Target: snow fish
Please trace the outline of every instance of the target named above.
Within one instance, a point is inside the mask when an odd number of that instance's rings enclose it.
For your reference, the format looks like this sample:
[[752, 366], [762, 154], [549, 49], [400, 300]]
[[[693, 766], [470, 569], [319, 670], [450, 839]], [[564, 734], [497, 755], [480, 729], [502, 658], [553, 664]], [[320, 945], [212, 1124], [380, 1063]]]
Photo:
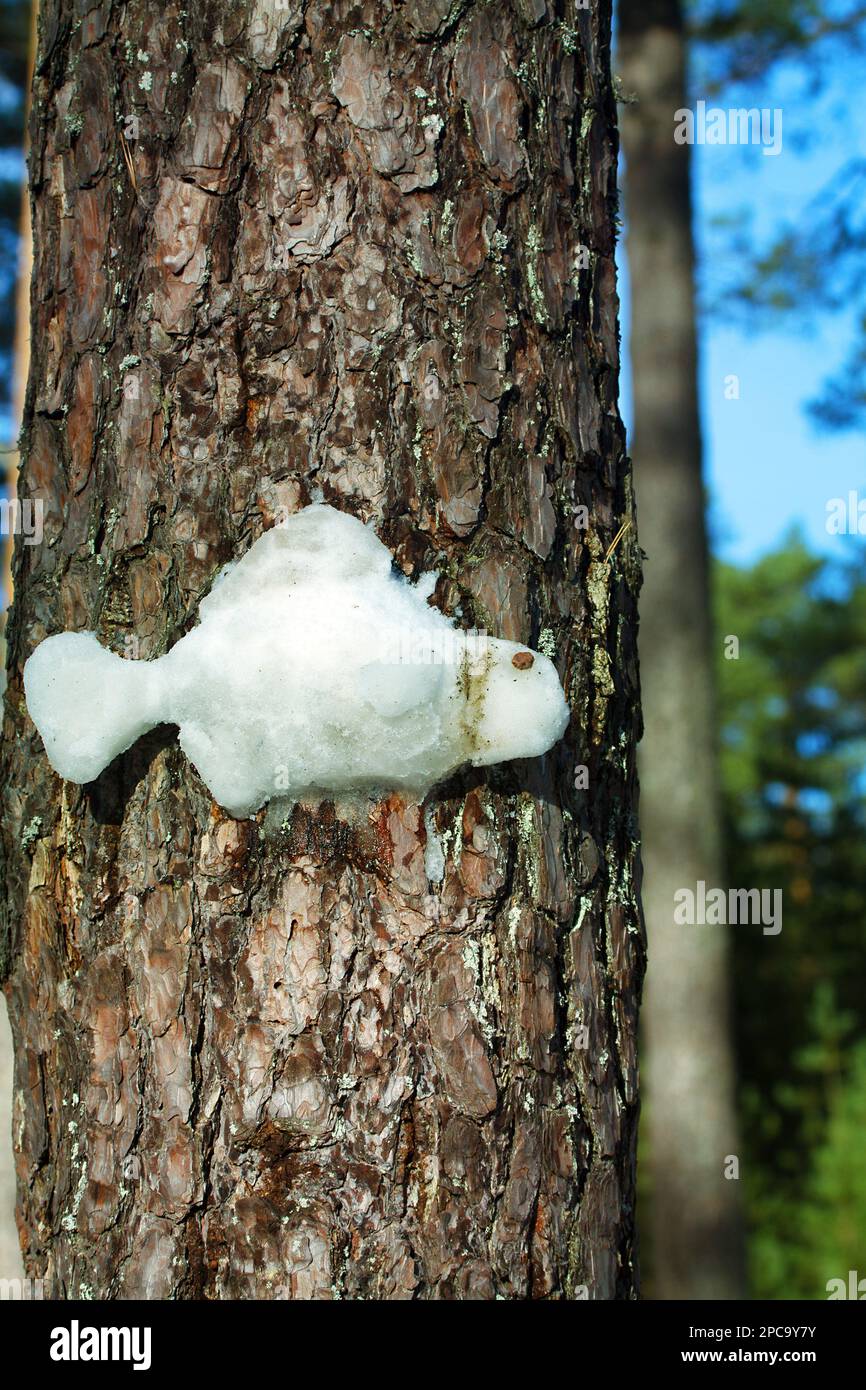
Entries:
[[133, 661], [106, 650], [93, 632], [66, 633], [44, 639], [24, 666], [26, 702], [54, 770], [74, 783], [92, 782], [115, 757], [156, 724], [176, 724], [181, 745], [215, 799], [231, 816], [246, 818], [274, 797], [322, 796], [363, 790], [382, 793], [400, 789], [421, 796], [462, 764], [484, 765], [543, 754], [562, 736], [570, 715], [555, 667], [545, 655], [483, 633], [461, 630], [428, 603], [430, 582], [411, 583], [395, 572], [390, 551], [362, 521], [326, 505], [314, 503], [265, 533], [240, 560], [223, 569], [199, 609], [199, 624], [158, 660]]

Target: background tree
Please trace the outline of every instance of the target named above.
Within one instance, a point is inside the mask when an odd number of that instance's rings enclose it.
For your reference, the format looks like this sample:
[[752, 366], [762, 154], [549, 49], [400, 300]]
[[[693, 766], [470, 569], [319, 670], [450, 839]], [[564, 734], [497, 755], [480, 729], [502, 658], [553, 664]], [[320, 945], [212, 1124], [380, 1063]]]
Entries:
[[[740, 662], [721, 662], [723, 769], [727, 853], [737, 881], [784, 887], [785, 923], [781, 936], [763, 944], [748, 933], [735, 937], [736, 1015], [751, 1283], [755, 1296], [825, 1298], [827, 1281], [857, 1267], [866, 1229], [866, 1198], [856, 1132], [864, 1110], [864, 964], [862, 942], [863, 831], [866, 820], [862, 639], [866, 574], [862, 550], [848, 537], [837, 538], [836, 559], [819, 559], [796, 537], [747, 570], [719, 567], [717, 631], [742, 633]], [[754, 331], [773, 326], [809, 333], [830, 316], [848, 341], [843, 356], [820, 367], [822, 379], [809, 404], [812, 423], [822, 429], [857, 430], [866, 417], [863, 183], [866, 162], [839, 90], [862, 62], [866, 30], [866, 8], [855, 0], [746, 0], [728, 6], [697, 0], [689, 6], [693, 90], [739, 105], [783, 105], [786, 147], [807, 156], [819, 148], [827, 155], [825, 181], [795, 211], [757, 232], [753, 207], [730, 206], [725, 217], [704, 227], [699, 279], [706, 316]], [[850, 485], [862, 481], [854, 465]]]
[[739, 1154], [730, 1027], [727, 934], [674, 925], [674, 894], [698, 881], [721, 886], [725, 881], [716, 745], [716, 713], [697, 375], [697, 345], [689, 146], [674, 143], [674, 113], [687, 104], [687, 43], [680, 0], [620, 0], [618, 65], [628, 102], [623, 113], [628, 261], [630, 274], [635, 477], [641, 544], [647, 558], [641, 613], [641, 673], [645, 728], [641, 751], [641, 823], [644, 901], [651, 960], [644, 1013], [653, 1296], [661, 1298], [735, 1298], [743, 1295], [743, 1256], [738, 1183], [725, 1177], [726, 1157]]
[[[509, 1297], [634, 1296], [635, 1024], [644, 948], [636, 898], [634, 750], [638, 719], [634, 608], [640, 568], [633, 530], [606, 556], [632, 501], [618, 413], [614, 242], [616, 135], [609, 69], [610, 7], [450, 4], [236, 3], [82, 8], [50, 0], [42, 8], [32, 121], [34, 238], [33, 359], [24, 421], [22, 488], [45, 503], [45, 544], [17, 551], [3, 753], [4, 971], [16, 1043], [15, 1133], [26, 1269], [66, 1296]], [[168, 729], [142, 741], [85, 790], [52, 774], [22, 701], [21, 666], [38, 640], [63, 628], [95, 628], [107, 646], [158, 656], [188, 629], [214, 576], [282, 513], [319, 496], [372, 522], [406, 574], [437, 570], [436, 603], [462, 621], [554, 652], [575, 713], [569, 737], [545, 761], [458, 776], [432, 799], [427, 818], [447, 847], [442, 884], [426, 881], [423, 808], [392, 795], [355, 820], [330, 803], [236, 823], [214, 805]]]

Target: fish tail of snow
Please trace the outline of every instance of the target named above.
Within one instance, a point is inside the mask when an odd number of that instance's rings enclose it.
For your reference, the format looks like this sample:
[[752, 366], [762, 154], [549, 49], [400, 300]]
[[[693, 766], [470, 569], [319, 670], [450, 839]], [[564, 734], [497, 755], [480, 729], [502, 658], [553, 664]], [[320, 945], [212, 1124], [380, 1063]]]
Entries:
[[93, 632], [59, 634], [43, 641], [24, 666], [24, 684], [28, 711], [42, 738], [51, 767], [66, 779], [80, 784], [94, 780], [117, 755], [129, 748], [136, 739], [160, 722], [160, 686], [155, 662], [126, 660], [102, 647]]

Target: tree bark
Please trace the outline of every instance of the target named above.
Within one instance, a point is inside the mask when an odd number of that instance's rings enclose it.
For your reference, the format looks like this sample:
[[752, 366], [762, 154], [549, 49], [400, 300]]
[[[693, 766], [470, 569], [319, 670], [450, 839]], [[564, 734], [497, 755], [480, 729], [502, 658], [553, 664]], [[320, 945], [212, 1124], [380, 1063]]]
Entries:
[[[42, 15], [32, 123], [35, 280], [22, 487], [45, 502], [44, 545], [18, 549], [4, 748], [5, 957], [17, 1062], [15, 1137], [26, 1269], [64, 1297], [634, 1298], [636, 1289], [633, 1218], [637, 1002], [644, 956], [635, 869], [636, 601], [640, 562], [631, 530], [607, 563], [604, 552], [632, 505], [617, 404], [617, 308], [614, 261], [616, 133], [609, 69], [610, 5], [362, 4], [257, 0], [86, 6], [47, 0]], [[191, 625], [215, 574], [268, 527], [317, 496], [372, 523], [406, 574], [437, 570], [436, 604], [463, 623], [554, 652], [575, 715], [565, 740], [543, 760], [460, 774], [430, 797], [426, 815], [447, 848], [442, 884], [426, 881], [423, 808], [394, 794], [355, 819], [332, 802], [235, 822], [216, 806], [167, 728], [144, 739], [83, 790], [54, 776], [22, 702], [21, 666], [38, 641], [58, 630], [95, 628], [104, 644], [146, 660], [165, 652]]]
[[645, 729], [640, 755], [643, 894], [651, 961], [644, 1012], [651, 1190], [653, 1291], [659, 1299], [743, 1297], [743, 1259], [737, 1182], [725, 1176], [726, 1157], [738, 1155], [728, 983], [728, 944], [724, 929], [674, 925], [674, 894], [702, 880], [709, 886], [724, 885], [716, 743], [716, 717], [699, 409], [689, 146], [674, 143], [674, 113], [687, 104], [685, 35], [679, 0], [623, 0], [619, 10], [618, 62], [626, 97], [637, 96], [623, 116], [627, 205], [627, 244], [631, 289], [631, 357], [634, 388], [634, 459], [641, 545], [648, 556], [641, 605], [641, 674]]

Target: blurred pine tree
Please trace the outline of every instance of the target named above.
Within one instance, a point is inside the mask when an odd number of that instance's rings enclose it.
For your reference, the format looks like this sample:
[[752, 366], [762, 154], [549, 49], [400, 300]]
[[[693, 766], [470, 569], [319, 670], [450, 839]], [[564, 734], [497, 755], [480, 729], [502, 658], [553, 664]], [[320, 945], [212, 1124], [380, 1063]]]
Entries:
[[720, 634], [736, 630], [740, 638], [740, 659], [719, 662], [726, 837], [732, 882], [784, 889], [784, 930], [776, 937], [739, 929], [734, 936], [736, 1023], [744, 1154], [743, 1175], [751, 1232], [752, 1294], [772, 1298], [821, 1298], [828, 1278], [845, 1275], [866, 1249], [866, 1179], [856, 1118], [866, 1106], [866, 952], [863, 945], [863, 886], [866, 868], [866, 549], [841, 562], [815, 557], [797, 536], [749, 569], [717, 566], [717, 623]]

